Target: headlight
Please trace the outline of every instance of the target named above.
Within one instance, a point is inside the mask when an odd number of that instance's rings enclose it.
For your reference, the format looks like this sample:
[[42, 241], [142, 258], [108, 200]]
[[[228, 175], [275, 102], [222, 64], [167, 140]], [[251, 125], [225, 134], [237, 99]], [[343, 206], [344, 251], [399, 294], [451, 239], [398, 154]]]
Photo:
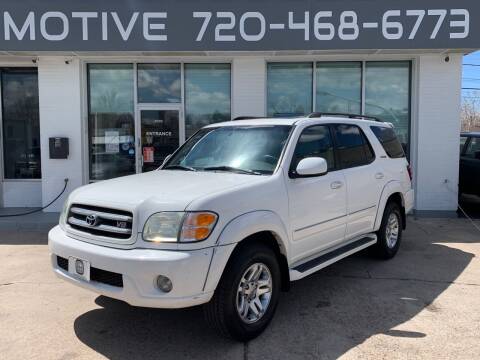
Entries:
[[160, 212], [152, 215], [147, 221], [143, 230], [143, 238], [145, 241], [158, 242], [194, 242], [206, 240], [213, 230], [219, 217], [215, 213], [207, 212]]

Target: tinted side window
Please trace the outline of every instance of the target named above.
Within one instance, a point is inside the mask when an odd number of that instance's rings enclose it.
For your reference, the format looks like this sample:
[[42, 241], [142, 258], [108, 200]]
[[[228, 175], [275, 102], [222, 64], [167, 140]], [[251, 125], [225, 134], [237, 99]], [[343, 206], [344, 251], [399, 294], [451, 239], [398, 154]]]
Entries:
[[479, 159], [480, 161], [480, 138], [478, 138], [472, 137], [469, 143], [465, 153], [465, 156], [470, 158]]
[[292, 161], [290, 171], [295, 170], [298, 164], [302, 159], [310, 157], [322, 157], [327, 161], [328, 169], [331, 170], [335, 168], [333, 144], [329, 128], [330, 127], [322, 125], [320, 126], [313, 126], [308, 128], [303, 131], [298, 141]]
[[385, 151], [390, 158], [401, 158], [405, 157], [405, 152], [404, 154], [403, 148], [398, 139], [393, 129], [388, 127], [382, 127], [372, 126], [371, 129], [382, 145]]
[[365, 165], [371, 163], [374, 159], [374, 153], [368, 141], [361, 131], [359, 127], [352, 125], [343, 124], [339, 125], [335, 125], [334, 129], [336, 140], [337, 149], [340, 165], [343, 168], [348, 168]]

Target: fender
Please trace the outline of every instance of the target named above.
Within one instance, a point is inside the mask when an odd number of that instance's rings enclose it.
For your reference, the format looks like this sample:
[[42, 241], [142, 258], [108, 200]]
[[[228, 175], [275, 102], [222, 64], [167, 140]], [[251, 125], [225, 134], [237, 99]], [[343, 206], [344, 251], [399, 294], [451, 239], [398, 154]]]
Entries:
[[215, 290], [227, 263], [236, 245], [246, 238], [256, 233], [264, 231], [269, 231], [273, 233], [276, 238], [280, 248], [280, 252], [288, 259], [289, 245], [289, 237], [285, 225], [278, 215], [271, 211], [263, 210], [246, 213], [235, 218], [228, 223], [223, 229], [219, 236], [215, 247], [204, 288], [206, 292]]
[[405, 206], [405, 204], [402, 187], [400, 181], [392, 180], [385, 185], [382, 191], [380, 199], [377, 208], [376, 218], [375, 220], [374, 231], [376, 231], [380, 228], [383, 215], [386, 205], [388, 199], [392, 194], [397, 193], [401, 193], [402, 202], [402, 206]]

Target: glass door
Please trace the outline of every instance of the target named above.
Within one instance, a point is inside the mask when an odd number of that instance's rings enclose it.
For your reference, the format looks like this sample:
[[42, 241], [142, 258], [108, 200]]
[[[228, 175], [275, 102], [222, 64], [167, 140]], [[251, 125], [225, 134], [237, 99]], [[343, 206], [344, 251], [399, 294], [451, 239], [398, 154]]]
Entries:
[[138, 142], [140, 147], [139, 151], [138, 172], [145, 172], [152, 171], [161, 166], [165, 158], [179, 147], [181, 141], [180, 136], [181, 132], [180, 125], [181, 114], [180, 113], [180, 107], [150, 107], [139, 107], [139, 131], [140, 137]]

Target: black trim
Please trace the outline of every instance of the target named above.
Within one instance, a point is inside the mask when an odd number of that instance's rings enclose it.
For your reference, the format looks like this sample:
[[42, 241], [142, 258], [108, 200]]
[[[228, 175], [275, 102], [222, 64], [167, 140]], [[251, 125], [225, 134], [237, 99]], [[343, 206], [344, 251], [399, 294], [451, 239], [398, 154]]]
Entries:
[[381, 122], [385, 122], [376, 117], [372, 116], [356, 114], [346, 113], [335, 113], [314, 112], [309, 115], [306, 117], [311, 118], [330, 117], [346, 117], [350, 119], [368, 120], [369, 121]]
[[366, 237], [348, 244], [342, 247], [336, 249], [332, 251], [315, 258], [293, 268], [295, 270], [303, 273], [316, 267], [328, 261], [354, 249], [362, 246], [373, 240], [371, 237]]

